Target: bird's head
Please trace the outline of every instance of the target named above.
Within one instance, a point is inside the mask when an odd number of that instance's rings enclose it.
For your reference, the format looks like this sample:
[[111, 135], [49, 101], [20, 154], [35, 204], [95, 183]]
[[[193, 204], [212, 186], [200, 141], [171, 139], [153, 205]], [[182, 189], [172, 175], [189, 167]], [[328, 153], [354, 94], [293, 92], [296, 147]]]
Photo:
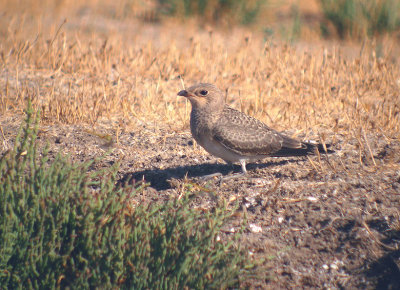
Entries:
[[191, 103], [193, 109], [197, 110], [198, 109], [206, 109], [214, 111], [222, 110], [225, 103], [223, 93], [215, 86], [211, 84], [205, 83], [201, 83], [192, 86], [185, 90], [180, 91], [177, 95], [186, 97]]

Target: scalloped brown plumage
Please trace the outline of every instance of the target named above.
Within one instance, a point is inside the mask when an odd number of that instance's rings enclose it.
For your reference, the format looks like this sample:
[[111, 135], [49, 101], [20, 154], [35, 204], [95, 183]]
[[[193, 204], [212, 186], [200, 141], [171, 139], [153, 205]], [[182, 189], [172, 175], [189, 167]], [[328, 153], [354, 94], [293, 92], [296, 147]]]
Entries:
[[206, 83], [200, 83], [178, 93], [178, 95], [188, 98], [191, 103], [192, 107], [190, 123], [191, 131], [194, 138], [207, 152], [224, 160], [229, 163], [240, 162], [243, 173], [247, 173], [246, 166], [246, 162], [259, 160], [267, 157], [302, 156], [311, 154], [315, 154], [316, 150], [329, 153], [334, 152], [329, 150], [325, 151], [322, 144], [316, 144], [300, 141], [286, 136], [272, 129], [265, 124], [258, 120], [226, 105], [224, 99], [222, 92], [214, 85]]

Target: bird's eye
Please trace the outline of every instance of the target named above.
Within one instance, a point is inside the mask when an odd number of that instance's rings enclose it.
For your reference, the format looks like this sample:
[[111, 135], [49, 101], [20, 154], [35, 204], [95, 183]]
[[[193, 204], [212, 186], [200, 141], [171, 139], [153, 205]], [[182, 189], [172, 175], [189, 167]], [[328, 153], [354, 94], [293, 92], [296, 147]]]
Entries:
[[208, 91], [206, 90], [201, 90], [200, 93], [202, 96], [206, 96], [208, 93]]

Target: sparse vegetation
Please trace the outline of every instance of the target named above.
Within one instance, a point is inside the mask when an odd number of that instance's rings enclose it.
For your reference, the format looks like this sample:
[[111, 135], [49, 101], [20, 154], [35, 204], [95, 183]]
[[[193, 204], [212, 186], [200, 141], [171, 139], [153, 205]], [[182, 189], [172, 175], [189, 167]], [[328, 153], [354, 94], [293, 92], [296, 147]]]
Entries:
[[167, 14], [175, 16], [179, 15], [185, 17], [197, 15], [201, 18], [201, 22], [211, 24], [215, 23], [242, 24], [249, 24], [255, 21], [260, 12], [267, 1], [265, 0], [252, 0], [248, 1], [244, 0], [199, 0], [195, 1], [181, 0], [158, 0], [161, 9], [163, 9]]
[[[75, 207], [85, 213], [95, 210], [98, 219], [111, 212], [106, 203], [127, 214], [116, 215], [114, 227], [108, 218], [99, 232], [109, 230], [92, 241], [92, 245], [114, 237], [111, 230], [120, 230], [118, 221], [124, 221], [125, 242], [132, 226], [142, 221], [147, 229], [153, 229], [145, 239], [155, 238], [159, 244], [165, 236], [159, 226], [174, 227], [180, 239], [194, 232], [186, 229], [192, 224], [199, 234], [210, 229], [205, 221], [214, 214], [221, 217], [224, 224], [219, 243], [213, 238], [205, 248], [227, 251], [236, 256], [231, 237], [244, 226], [239, 242], [249, 255], [249, 261], [263, 261], [258, 269], [261, 275], [240, 285], [258, 288], [373, 288], [378, 284], [398, 289], [400, 195], [400, 97], [399, 44], [394, 34], [375, 39], [367, 39], [358, 45], [356, 36], [348, 43], [345, 29], [343, 42], [334, 42], [335, 38], [319, 41], [319, 25], [322, 13], [319, 0], [298, 2], [298, 6], [284, 5], [261, 11], [259, 21], [277, 21], [268, 26], [268, 40], [258, 33], [257, 26], [213, 25], [211, 20], [205, 27], [194, 20], [182, 21], [181, 15], [165, 17], [154, 25], [136, 16], [137, 3], [143, 3], [144, 11], [158, 9], [158, 1], [95, 0], [87, 1], [40, 1], [0, 1], [0, 20], [0, 153], [4, 170], [10, 164], [25, 164], [15, 187], [21, 194], [23, 186], [22, 180], [32, 180], [30, 190], [37, 190], [34, 185], [52, 172], [61, 178], [65, 171], [86, 202]], [[184, 87], [201, 81], [214, 83], [225, 92], [228, 104], [294, 137], [330, 143], [335, 153], [302, 159], [267, 159], [261, 164], [249, 164], [249, 178], [204, 182], [196, 177], [220, 171], [226, 174], [238, 168], [222, 164], [193, 143], [189, 130], [189, 104], [176, 94]], [[48, 260], [41, 260], [35, 251], [57, 247], [57, 242], [69, 236], [64, 232], [48, 231], [47, 243], [26, 243], [20, 248], [35, 254], [21, 257], [17, 274], [34, 286], [34, 280], [27, 280], [22, 270], [43, 269], [44, 263], [54, 263], [55, 274], [69, 268], [68, 275], [86, 267], [98, 276], [74, 276], [71, 283], [91, 283], [97, 277], [106, 284], [133, 285], [133, 278], [125, 267], [131, 248], [120, 249], [120, 243], [109, 249], [107, 241], [97, 247], [119, 263], [114, 269], [108, 270], [109, 260], [99, 258], [100, 252], [83, 242], [72, 255], [78, 264], [63, 264], [55, 251], [49, 251]], [[48, 194], [46, 207], [29, 207], [36, 200], [13, 199], [11, 204], [27, 216], [43, 208], [47, 214], [42, 226], [47, 229], [73, 220], [64, 216], [73, 210], [69, 205], [61, 208], [57, 204], [72, 204], [79, 196], [71, 195], [69, 200], [60, 199], [53, 203], [57, 189]], [[23, 133], [18, 141], [16, 137], [27, 99], [31, 100], [34, 111], [41, 110], [37, 141], [20, 151], [11, 148], [24, 143]], [[12, 219], [0, 219], [9, 231], [5, 241], [10, 244], [20, 230], [17, 216]], [[68, 286], [68, 279], [50, 273], [33, 277], [52, 285]], [[0, 276], [4, 283], [19, 283], [8, 267]], [[211, 276], [237, 274], [238, 267], [227, 270], [211, 268]], [[198, 284], [216, 282], [196, 268]], [[10, 253], [20, 251], [16, 246], [0, 257], [14, 266]], [[128, 181], [144, 179], [150, 186], [131, 187]], [[111, 153], [88, 168], [85, 162], [103, 156], [106, 150]], [[188, 244], [171, 243], [177, 255]], [[219, 212], [221, 200], [228, 200], [227, 213]], [[96, 226], [94, 215], [83, 215], [84, 221]], [[193, 249], [196, 260], [207, 254]], [[187, 222], [187, 210], [197, 218]], [[57, 156], [58, 151], [69, 155], [68, 160]], [[157, 214], [165, 208], [169, 219]], [[276, 18], [270, 15], [280, 9], [282, 13]], [[313, 20], [314, 32], [306, 29]], [[63, 217], [53, 221], [53, 213]], [[244, 213], [248, 223], [242, 224]]]
[[[367, 36], [376, 36], [380, 34], [392, 32], [400, 28], [400, 2], [396, 0], [320, 0], [325, 17], [334, 25], [338, 34], [341, 38], [361, 38]], [[321, 23], [323, 31], [327, 31], [323, 23]]]
[[239, 276], [245, 277], [249, 263], [244, 252], [240, 250], [234, 240], [227, 242], [218, 241], [221, 228], [233, 213], [222, 206], [204, 214], [192, 208], [193, 198], [197, 192], [187, 187], [183, 197], [163, 204], [138, 204], [133, 198], [142, 191], [140, 187], [129, 185], [121, 187], [115, 185], [118, 167], [87, 173], [93, 162], [75, 165], [59, 154], [50, 162], [47, 148], [43, 152], [37, 151], [36, 142], [38, 123], [34, 121], [32, 110], [28, 109], [27, 121], [22, 133], [17, 136], [14, 148], [2, 156], [0, 165], [0, 289], [30, 288], [41, 289], [45, 288], [68, 287], [74, 288], [117, 287], [140, 289], [222, 288], [239, 284]]

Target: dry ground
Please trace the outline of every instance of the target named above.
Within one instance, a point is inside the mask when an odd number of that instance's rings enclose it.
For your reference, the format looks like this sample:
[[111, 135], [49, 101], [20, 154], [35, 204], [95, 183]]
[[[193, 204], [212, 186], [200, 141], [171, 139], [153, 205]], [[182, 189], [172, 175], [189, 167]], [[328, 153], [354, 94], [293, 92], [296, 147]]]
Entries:
[[[12, 146], [27, 98], [43, 111], [38, 144], [50, 143], [50, 152], [68, 154], [74, 162], [89, 160], [111, 151], [96, 167], [106, 167], [121, 161], [119, 174], [121, 183], [145, 179], [150, 185], [140, 197], [141, 201], [150, 202], [179, 197], [188, 186], [199, 190], [198, 209], [207, 210], [223, 199], [233, 204], [238, 201], [240, 205], [236, 220], [226, 226], [226, 236], [237, 230], [246, 212], [248, 220], [242, 243], [255, 260], [265, 260], [259, 268], [258, 278], [243, 284], [263, 288], [321, 287], [330, 288], [400, 288], [400, 83], [399, 60], [395, 55], [399, 44], [392, 40], [383, 40], [377, 57], [377, 43], [367, 41], [363, 46], [341, 46], [330, 43], [317, 42], [291, 46], [277, 41], [264, 42], [262, 36], [239, 28], [230, 31], [206, 30], [174, 23], [145, 25], [132, 19], [118, 20], [93, 10], [89, 7], [69, 13], [67, 22], [63, 23], [65, 11], [61, 10], [54, 14], [4, 13], [0, 19], [0, 153]], [[335, 154], [305, 158], [272, 158], [248, 167], [251, 176], [223, 181], [217, 179], [202, 181], [199, 176], [216, 172], [229, 173], [240, 169], [223, 163], [209, 155], [193, 142], [188, 129], [190, 105], [175, 95], [183, 87], [200, 81], [214, 83], [227, 92], [227, 103], [262, 120], [277, 129], [299, 138], [319, 140], [331, 144]]]

